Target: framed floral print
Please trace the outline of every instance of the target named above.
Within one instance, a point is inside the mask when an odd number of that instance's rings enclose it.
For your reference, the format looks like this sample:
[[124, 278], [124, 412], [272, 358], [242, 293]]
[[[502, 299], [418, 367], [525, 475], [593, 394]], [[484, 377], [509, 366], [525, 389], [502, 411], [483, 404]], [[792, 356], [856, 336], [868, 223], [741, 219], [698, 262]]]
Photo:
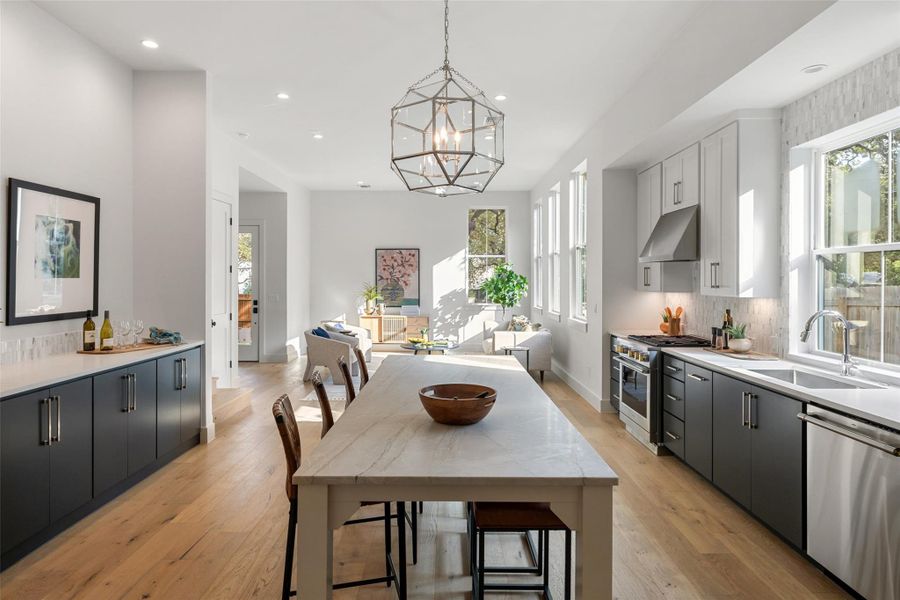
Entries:
[[376, 286], [386, 306], [390, 307], [413, 306], [418, 306], [420, 302], [419, 249], [400, 248], [398, 249], [376, 249], [375, 253], [376, 265]]
[[89, 310], [96, 316], [98, 309], [99, 221], [99, 198], [21, 180], [10, 178], [8, 184], [7, 304], [6, 324], [11, 325], [80, 318]]

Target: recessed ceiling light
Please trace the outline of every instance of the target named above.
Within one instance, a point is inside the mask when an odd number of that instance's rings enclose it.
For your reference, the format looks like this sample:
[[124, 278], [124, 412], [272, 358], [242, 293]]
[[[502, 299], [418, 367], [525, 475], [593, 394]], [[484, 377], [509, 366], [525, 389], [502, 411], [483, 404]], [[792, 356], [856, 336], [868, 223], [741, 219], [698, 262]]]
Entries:
[[281, 93], [277, 93], [276, 97], [280, 100], [287, 100], [290, 98], [289, 94], [288, 94], [284, 92], [279, 92]]
[[372, 186], [364, 181], [360, 180], [361, 181], [357, 181], [357, 186], [362, 189], [368, 189]]
[[313, 139], [318, 140], [320, 140], [324, 138], [324, 135], [320, 132], [314, 132], [312, 135]]
[[493, 98], [497, 101], [505, 101], [507, 98], [507, 96], [502, 94], [498, 94]]
[[144, 39], [146, 40], [142, 40], [141, 44], [145, 47], [151, 49], [155, 49], [159, 48], [159, 44], [155, 41], [151, 39]]
[[249, 133], [242, 131], [240, 131], [236, 133], [237, 136], [242, 139], [246, 139], [250, 137]]
[[822, 71], [829, 67], [827, 64], [814, 64], [802, 68], [801, 72], [805, 74], [814, 74]]

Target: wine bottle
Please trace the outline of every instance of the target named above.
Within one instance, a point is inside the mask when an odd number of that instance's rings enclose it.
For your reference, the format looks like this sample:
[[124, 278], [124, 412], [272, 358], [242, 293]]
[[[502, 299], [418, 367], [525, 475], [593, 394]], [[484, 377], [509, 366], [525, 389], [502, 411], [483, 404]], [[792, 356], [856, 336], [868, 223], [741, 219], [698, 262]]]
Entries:
[[104, 310], [104, 320], [100, 330], [100, 349], [104, 351], [109, 351], [113, 350], [114, 344], [113, 329], [109, 319], [109, 310]]
[[91, 317], [91, 310], [86, 311], [86, 319], [83, 325], [83, 351], [94, 351], [96, 347], [96, 329], [95, 324]]
[[730, 309], [726, 309], [726, 311], [723, 317], [723, 323], [722, 327], [723, 335], [723, 349], [729, 349], [729, 337], [728, 331], [730, 315]]

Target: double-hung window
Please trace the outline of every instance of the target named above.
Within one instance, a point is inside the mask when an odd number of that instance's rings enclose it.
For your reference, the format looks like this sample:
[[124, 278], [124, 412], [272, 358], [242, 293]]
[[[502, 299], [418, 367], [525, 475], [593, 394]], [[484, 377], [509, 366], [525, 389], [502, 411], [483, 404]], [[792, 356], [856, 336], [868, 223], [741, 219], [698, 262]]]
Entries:
[[501, 208], [475, 208], [468, 211], [467, 280], [467, 293], [468, 301], [474, 303], [483, 303], [487, 302], [482, 286], [485, 280], [492, 276], [494, 267], [507, 262], [506, 223], [506, 210]]
[[571, 289], [570, 294], [570, 317], [580, 321], [585, 321], [587, 316], [586, 281], [586, 263], [587, 255], [586, 232], [587, 188], [587, 174], [584, 164], [573, 171], [570, 183], [570, 200], [569, 223]]
[[557, 183], [551, 190], [548, 197], [548, 242], [549, 284], [550, 288], [549, 297], [549, 312], [558, 316], [560, 312], [561, 281], [560, 266], [560, 187]]
[[532, 304], [535, 309], [542, 309], [543, 305], [543, 256], [544, 252], [543, 243], [543, 215], [542, 204], [539, 202], [533, 206], [532, 241], [532, 281], [533, 295]]
[[[900, 184], [900, 128], [830, 149], [823, 149], [820, 155], [820, 184], [815, 203], [815, 242], [813, 250], [816, 281], [816, 300], [818, 308], [839, 310], [855, 327], [850, 333], [850, 351], [853, 356], [871, 361], [900, 365], [900, 230], [900, 202], [897, 195]], [[840, 353], [844, 349], [841, 329], [830, 320], [820, 320], [816, 342], [818, 351]]]

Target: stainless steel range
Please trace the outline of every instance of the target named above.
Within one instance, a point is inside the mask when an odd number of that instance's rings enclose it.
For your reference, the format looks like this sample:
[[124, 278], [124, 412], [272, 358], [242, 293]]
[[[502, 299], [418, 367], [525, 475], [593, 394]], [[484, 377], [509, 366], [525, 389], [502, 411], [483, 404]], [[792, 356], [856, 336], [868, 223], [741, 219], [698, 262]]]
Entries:
[[708, 340], [694, 336], [638, 335], [630, 335], [626, 337], [613, 336], [611, 342], [611, 350], [615, 367], [618, 371], [618, 391], [619, 415], [629, 433], [650, 450], [659, 455], [662, 451], [661, 441], [662, 395], [662, 375], [660, 371], [661, 358], [660, 350], [670, 347], [702, 347], [710, 345]]

